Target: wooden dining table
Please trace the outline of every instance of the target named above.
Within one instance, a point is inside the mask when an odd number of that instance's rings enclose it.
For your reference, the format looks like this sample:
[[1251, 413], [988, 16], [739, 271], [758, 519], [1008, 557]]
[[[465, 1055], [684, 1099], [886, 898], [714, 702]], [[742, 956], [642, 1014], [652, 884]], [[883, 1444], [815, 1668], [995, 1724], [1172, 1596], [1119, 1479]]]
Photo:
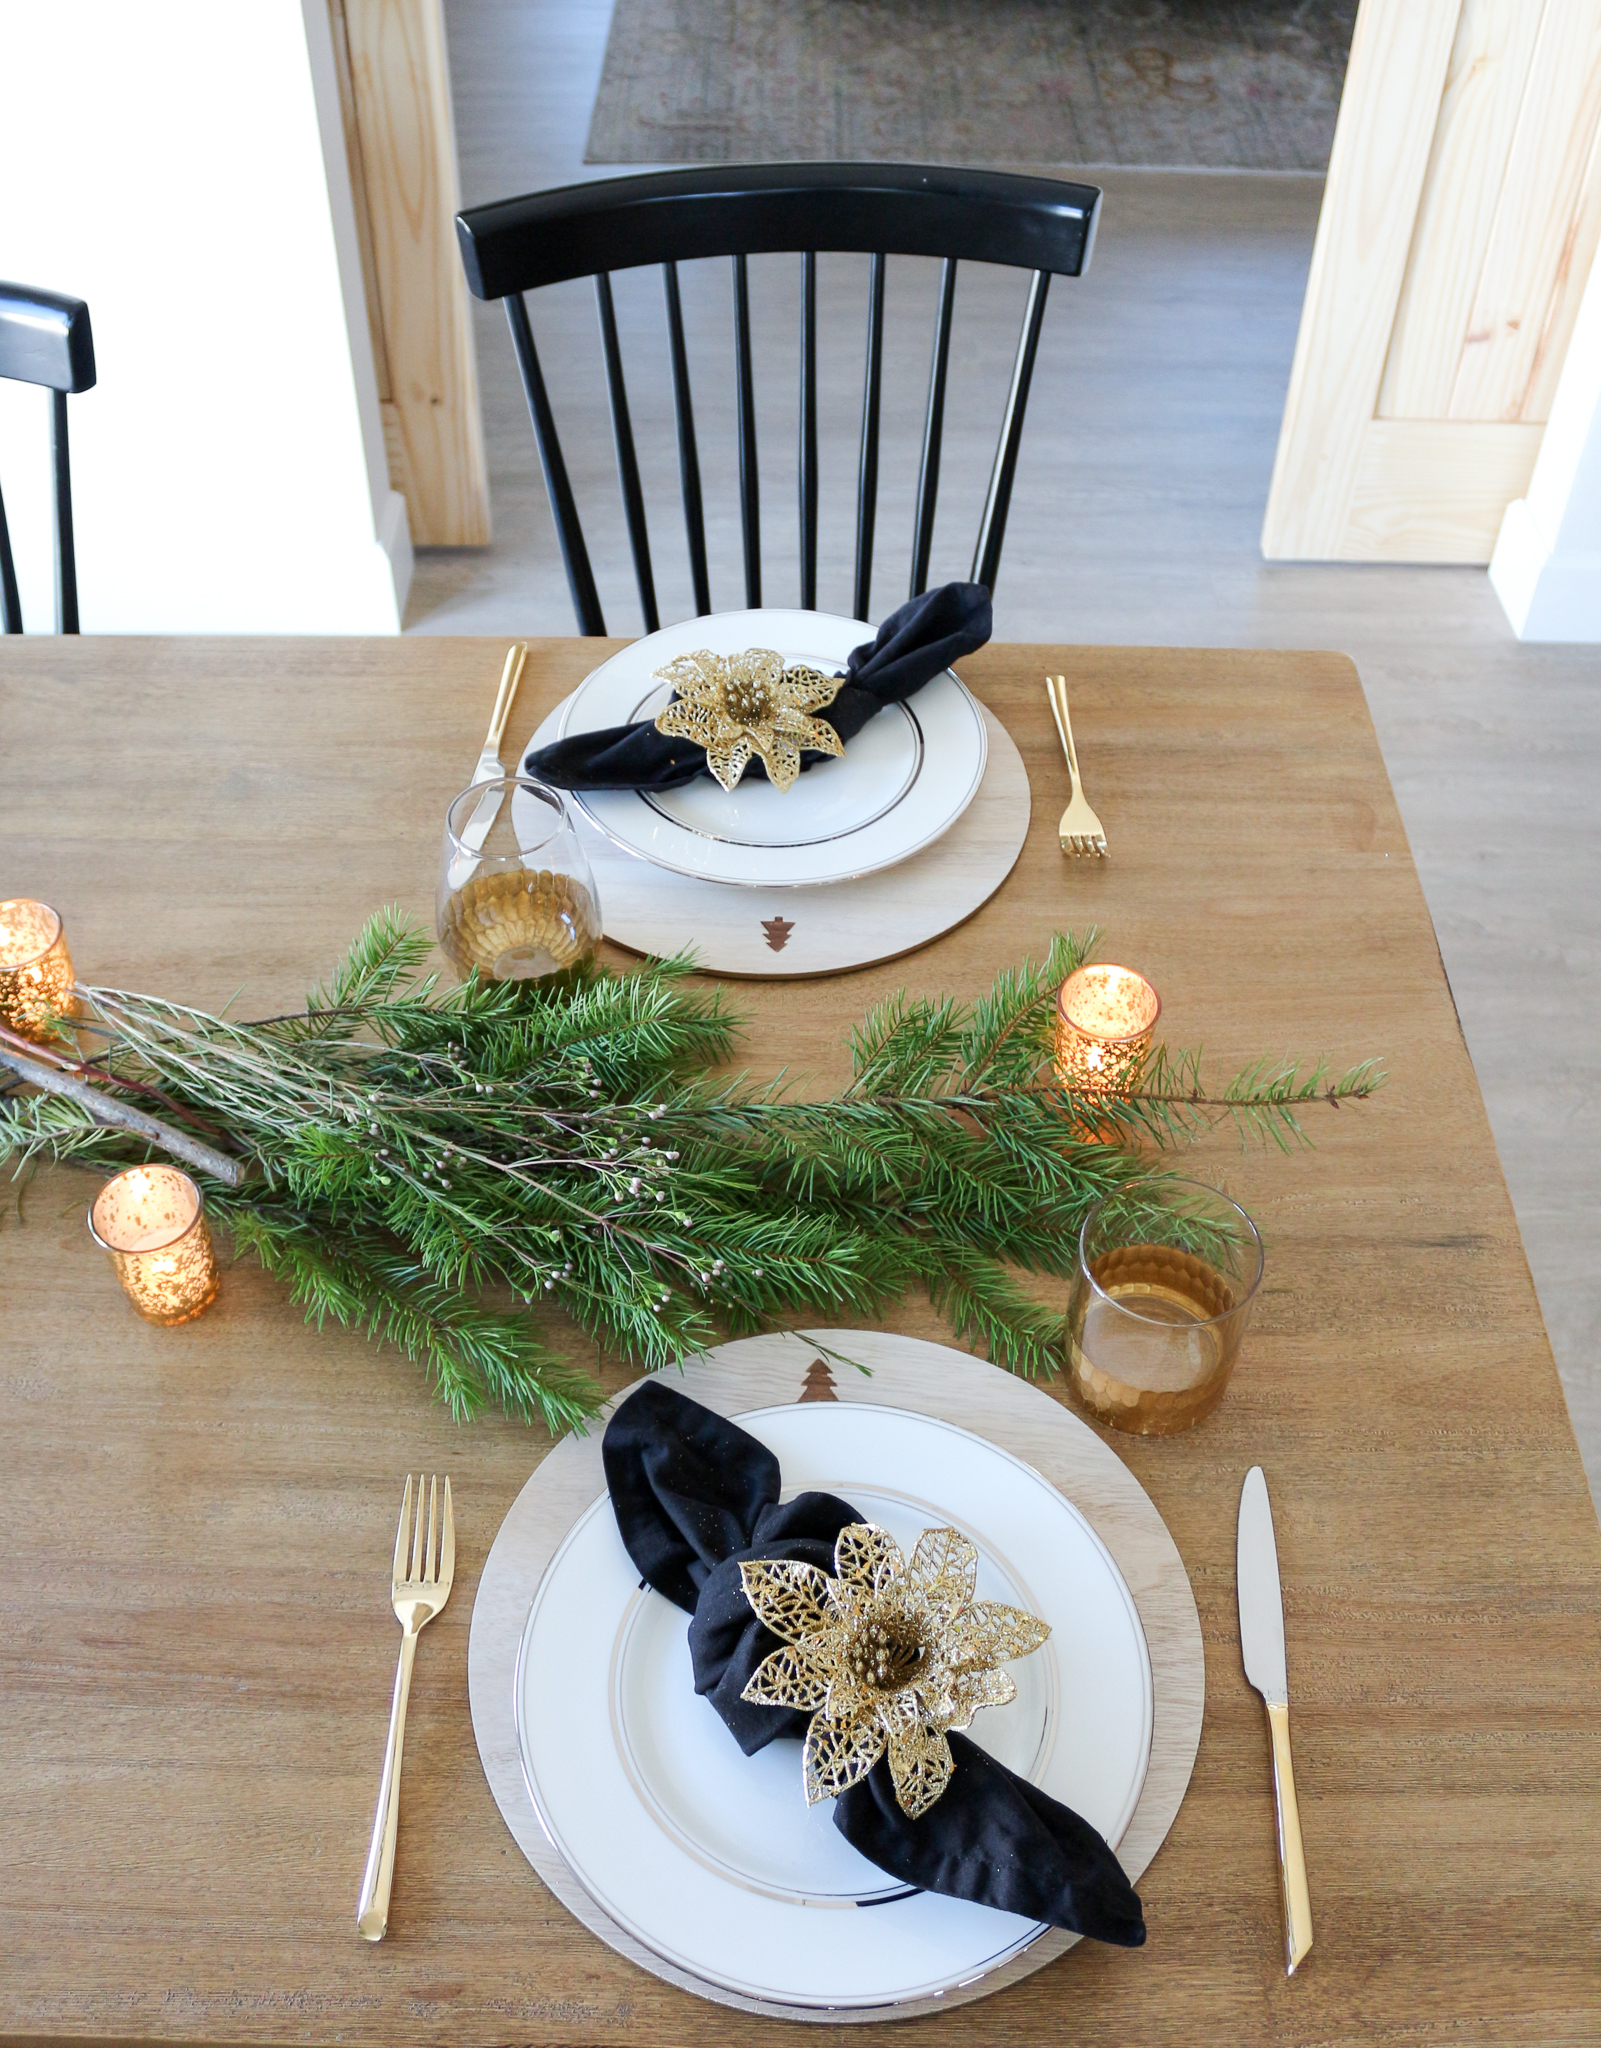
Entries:
[[[1225, 1402], [1189, 1435], [1107, 1438], [1160, 1510], [1188, 1569], [1205, 1637], [1206, 1715], [1189, 1795], [1141, 1887], [1150, 1939], [1140, 1951], [1083, 1944], [996, 1996], [905, 2024], [906, 2037], [951, 2044], [1574, 2044], [1601, 2041], [1601, 1538], [1474, 1073], [1355, 669], [1338, 654], [991, 646], [961, 666], [1023, 753], [1033, 818], [1018, 866], [981, 912], [922, 951], [835, 979], [729, 983], [748, 1069], [822, 1092], [844, 1076], [846, 1027], [895, 987], [969, 997], [1061, 928], [1103, 927], [1102, 951], [1156, 982], [1168, 1044], [1202, 1046], [1215, 1077], [1262, 1053], [1384, 1060], [1386, 1084], [1365, 1102], [1305, 1109], [1308, 1148], [1279, 1153], [1220, 1129], [1180, 1156], [1258, 1217], [1268, 1276]], [[801, 2033], [704, 2002], [625, 1962], [568, 1915], [521, 1856], [485, 1785], [468, 1712], [467, 1639], [482, 1562], [513, 1499], [551, 1445], [543, 1431], [492, 1413], [457, 1426], [405, 1359], [353, 1332], [313, 1326], [248, 1259], [227, 1265], [217, 1306], [181, 1330], [139, 1322], [84, 1226], [89, 1176], [53, 1167], [5, 1188], [0, 1220], [0, 1525], [6, 1610], [0, 1654], [0, 2042], [735, 2044]], [[471, 776], [505, 644], [422, 637], [384, 640], [10, 639], [0, 649], [0, 896], [35, 896], [61, 911], [80, 979], [258, 1016], [294, 1006], [378, 905], [430, 920], [443, 807]], [[387, 1577], [403, 1474], [450, 1471], [458, 1526], [455, 1590], [416, 1658], [389, 1938], [368, 1946], [353, 1926], [398, 1648]], [[1315, 1948], [1293, 1980], [1284, 1974], [1268, 1727], [1241, 1668], [1233, 1559], [1240, 1484], [1260, 1462], [1275, 1506]], [[1080, 758], [1112, 849], [1105, 863], [1064, 858], [1054, 828], [1068, 788], [1042, 678], [1067, 675]], [[512, 725], [518, 739], [617, 642], [535, 640]], [[634, 1374], [553, 1317], [551, 1337], [615, 1389]], [[926, 1302], [906, 1301], [885, 1327], [946, 1336]]]

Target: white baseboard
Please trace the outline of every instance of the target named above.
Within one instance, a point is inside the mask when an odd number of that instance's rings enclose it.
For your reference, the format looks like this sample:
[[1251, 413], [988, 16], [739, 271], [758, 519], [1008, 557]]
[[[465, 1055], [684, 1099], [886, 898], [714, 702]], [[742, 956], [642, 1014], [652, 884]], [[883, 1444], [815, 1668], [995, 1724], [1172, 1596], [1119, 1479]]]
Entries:
[[1488, 572], [1490, 581], [1518, 637], [1526, 642], [1601, 643], [1601, 553], [1556, 552], [1547, 541], [1531, 513], [1526, 499], [1517, 499], [1507, 507]]
[[403, 495], [391, 489], [388, 493], [378, 524], [377, 542], [389, 564], [395, 595], [396, 631], [403, 631], [405, 611], [414, 572], [414, 555], [406, 503]]

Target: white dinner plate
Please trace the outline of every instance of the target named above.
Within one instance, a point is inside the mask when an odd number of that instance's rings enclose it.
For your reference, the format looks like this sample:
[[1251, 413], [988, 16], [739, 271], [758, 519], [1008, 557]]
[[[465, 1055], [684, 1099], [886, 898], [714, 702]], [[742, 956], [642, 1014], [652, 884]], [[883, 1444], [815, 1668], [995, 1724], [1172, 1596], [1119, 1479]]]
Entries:
[[[987, 738], [980, 709], [953, 672], [946, 670], [907, 702], [885, 707], [849, 742], [843, 756], [810, 766], [785, 793], [748, 775], [729, 792], [707, 775], [671, 792], [573, 792], [570, 799], [616, 844], [660, 866], [696, 878], [748, 887], [803, 886], [854, 879], [904, 861], [948, 831], [976, 796], [986, 766]], [[563, 737], [653, 717], [671, 700], [672, 687], [653, 673], [674, 657], [704, 649], [723, 655], [768, 646], [789, 662], [842, 672], [851, 649], [874, 636], [870, 625], [821, 613], [773, 609], [716, 614], [680, 622], [630, 644], [591, 673], [574, 693], [560, 723]]]
[[[604, 1493], [575, 1522], [540, 1579], [517, 1657], [514, 1710], [523, 1777], [543, 1828], [587, 1892], [616, 1923], [663, 1960], [724, 1991], [805, 2009], [891, 2007], [963, 1986], [1016, 1954], [1044, 1932], [1042, 1924], [973, 1903], [910, 1890], [859, 1855], [832, 1826], [832, 1805], [805, 1806], [798, 1741], [782, 1740], [749, 1759], [693, 1685], [684, 1612], [639, 1582]], [[787, 1498], [812, 1487], [838, 1493], [893, 1534], [908, 1553], [924, 1527], [954, 1525], [979, 1549], [978, 1596], [1022, 1605], [1052, 1625], [1045, 1647], [1009, 1667], [1019, 1688], [1011, 1705], [979, 1713], [969, 1734], [993, 1755], [1092, 1822], [1115, 1848], [1135, 1813], [1149, 1760], [1153, 1722], [1152, 1669], [1134, 1600], [1109, 1553], [1081, 1514], [1029, 1466], [984, 1440], [930, 1416], [861, 1403], [813, 1403], [758, 1410], [737, 1419], [780, 1457]]]

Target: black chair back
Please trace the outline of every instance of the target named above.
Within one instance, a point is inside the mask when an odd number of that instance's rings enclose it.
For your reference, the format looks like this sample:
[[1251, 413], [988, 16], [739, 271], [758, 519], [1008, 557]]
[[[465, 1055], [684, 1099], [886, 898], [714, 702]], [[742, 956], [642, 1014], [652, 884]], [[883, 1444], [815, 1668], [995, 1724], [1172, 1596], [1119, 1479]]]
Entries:
[[646, 631], [659, 625], [645, 514], [610, 281], [612, 270], [660, 262], [664, 277], [684, 514], [697, 615], [711, 611], [700, 475], [677, 264], [694, 258], [731, 256], [736, 365], [735, 392], [746, 604], [761, 604], [761, 548], [748, 264], [751, 254], [797, 252], [802, 261], [799, 480], [801, 605], [815, 609], [818, 507], [816, 253], [820, 251], [870, 254], [865, 386], [857, 497], [854, 613], [868, 618], [876, 514], [886, 258], [890, 253], [943, 258], [915, 513], [910, 595], [926, 588], [936, 509], [957, 264], [966, 260], [1024, 268], [1033, 273], [974, 555], [971, 579], [994, 589], [1050, 277], [1082, 275], [1091, 255], [1101, 195], [1096, 187], [1000, 173], [916, 166], [806, 164], [706, 167], [601, 181], [466, 209], [455, 222], [469, 285], [482, 300], [504, 299], [580, 631], [595, 636], [606, 629], [523, 295], [543, 285], [594, 275], [623, 506]]
[[[54, 488], [56, 627], [59, 632], [78, 633], [79, 619], [72, 517], [66, 395], [91, 388], [97, 382], [89, 310], [82, 300], [18, 284], [0, 282], [0, 378], [46, 386], [52, 391], [52, 453]], [[0, 625], [7, 634], [23, 631], [19, 594], [3, 501], [0, 497]]]

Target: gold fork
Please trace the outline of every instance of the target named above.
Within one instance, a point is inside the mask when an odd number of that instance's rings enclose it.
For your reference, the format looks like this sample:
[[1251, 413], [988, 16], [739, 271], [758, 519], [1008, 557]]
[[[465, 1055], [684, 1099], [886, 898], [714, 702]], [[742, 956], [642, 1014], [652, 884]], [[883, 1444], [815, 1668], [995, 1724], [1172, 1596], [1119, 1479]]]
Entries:
[[408, 1473], [404, 1491], [393, 1564], [393, 1607], [403, 1631], [375, 1823], [358, 1903], [357, 1931], [368, 1941], [380, 1941], [386, 1932], [397, 1836], [400, 1775], [406, 1713], [418, 1631], [443, 1609], [451, 1588], [454, 1564], [453, 1510], [449, 1476], [444, 1480], [442, 1528], [440, 1524], [437, 1475], [429, 1483], [425, 1534], [422, 1477], [418, 1477], [415, 1526], [412, 1521], [412, 1480]]
[[1083, 793], [1069, 713], [1065, 676], [1046, 677], [1047, 692], [1068, 764], [1071, 787], [1071, 801], [1059, 819], [1058, 832], [1061, 851], [1077, 856], [1107, 857], [1107, 844], [1103, 828]]

